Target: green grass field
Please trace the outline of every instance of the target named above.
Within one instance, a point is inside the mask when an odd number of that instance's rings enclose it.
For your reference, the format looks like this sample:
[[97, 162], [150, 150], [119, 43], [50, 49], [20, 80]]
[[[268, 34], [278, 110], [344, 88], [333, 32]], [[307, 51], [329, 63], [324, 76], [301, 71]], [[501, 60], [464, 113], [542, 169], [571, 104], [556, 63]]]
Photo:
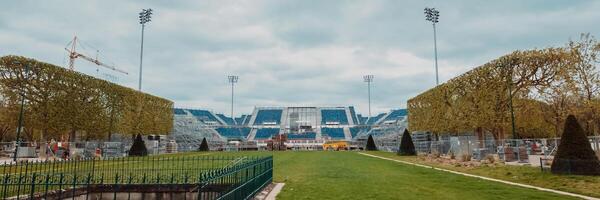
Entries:
[[287, 183], [277, 199], [572, 199], [572, 198], [551, 193], [529, 189], [452, 174], [435, 170], [418, 167], [361, 155], [356, 152], [316, 152], [273, 152], [215, 153], [219, 154], [260, 155], [270, 154], [274, 156], [275, 175], [274, 182], [282, 182]]
[[[566, 196], [498, 183], [449, 173], [366, 156], [355, 152], [336, 152], [324, 151], [296, 152], [289, 151], [285, 152], [212, 152], [175, 154], [157, 156], [177, 160], [184, 157], [211, 156], [257, 156], [274, 155], [274, 182], [283, 182], [286, 184], [277, 199], [435, 199], [574, 199]], [[380, 152], [368, 152], [368, 153], [395, 159], [414, 159], [417, 157], [399, 157], [392, 153]], [[128, 168], [136, 168], [143, 169], [144, 163], [136, 162], [122, 165]], [[101, 161], [98, 166], [120, 165], [118, 161]], [[199, 162], [193, 162], [189, 164], [180, 161], [180, 166], [195, 165]], [[493, 177], [493, 173], [481, 175]], [[174, 166], [167, 165], [160, 168], [169, 168]], [[502, 173], [506, 173], [506, 169], [499, 169]], [[199, 168], [213, 168], [207, 166]]]

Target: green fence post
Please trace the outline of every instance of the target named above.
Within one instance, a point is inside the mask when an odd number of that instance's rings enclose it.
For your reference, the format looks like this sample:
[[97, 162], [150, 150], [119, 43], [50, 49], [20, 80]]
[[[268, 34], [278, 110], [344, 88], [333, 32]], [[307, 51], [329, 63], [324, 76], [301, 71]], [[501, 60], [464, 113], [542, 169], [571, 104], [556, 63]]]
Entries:
[[59, 182], [59, 198], [57, 199], [62, 199], [62, 188], [63, 184], [64, 174], [63, 172], [60, 173]]
[[92, 176], [91, 172], [88, 172], [88, 175], [86, 181], [86, 200], [88, 200], [89, 199], [90, 187]]
[[37, 173], [35, 171], [32, 175], [31, 185], [30, 189], [30, 193], [29, 195], [30, 199], [33, 199], [34, 196], [33, 196], [35, 192], [35, 186], [37, 175], [36, 177]]
[[45, 179], [45, 184], [44, 188], [45, 186], [44, 193], [44, 199], [47, 199], [47, 193], [49, 188], [50, 174], [51, 173], [47, 173]]

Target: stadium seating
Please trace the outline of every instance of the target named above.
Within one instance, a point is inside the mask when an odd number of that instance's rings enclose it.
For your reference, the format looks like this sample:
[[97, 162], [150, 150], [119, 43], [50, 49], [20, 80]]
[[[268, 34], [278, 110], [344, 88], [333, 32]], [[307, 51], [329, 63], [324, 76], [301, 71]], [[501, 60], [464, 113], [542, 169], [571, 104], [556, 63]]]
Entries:
[[399, 109], [397, 110], [393, 110], [384, 120], [384, 121], [393, 120], [397, 120], [407, 115], [407, 110], [405, 109]]
[[353, 106], [349, 106], [350, 113], [353, 120], [354, 124], [360, 124], [360, 123], [357, 118], [355, 110]]
[[358, 121], [359, 123], [358, 124], [364, 125], [366, 122], [368, 118], [369, 117], [364, 117], [360, 114], [357, 114], [357, 117], [359, 121]]
[[246, 138], [250, 132], [251, 129], [249, 128], [236, 128], [224, 127], [220, 127], [215, 130], [221, 135], [221, 136], [229, 138]]
[[182, 109], [178, 108], [174, 108], [174, 114], [177, 115], [186, 115], [187, 113]]
[[304, 132], [306, 133], [298, 134], [288, 134], [287, 137], [288, 140], [312, 140], [316, 139], [316, 133], [312, 132]]
[[351, 134], [353, 138], [357, 136], [361, 131], [366, 131], [366, 128], [352, 127], [353, 128], [349, 128]]
[[323, 109], [322, 111], [321, 109], [321, 116], [322, 116], [321, 120], [321, 124], [325, 125], [325, 124], [333, 122], [336, 122], [340, 124], [341, 125], [346, 125], [348, 124], [348, 120], [346, 115], [345, 110], [327, 110]]
[[215, 114], [227, 124], [225, 125], [234, 125], [234, 123], [233, 119], [222, 114]]
[[210, 111], [204, 110], [200, 110], [188, 109], [189, 112], [199, 120], [202, 121], [214, 121], [219, 122], [216, 117], [209, 112]]
[[246, 126], [248, 125], [250, 120], [252, 116], [253, 115], [247, 115], [243, 122], [243, 125]]
[[237, 125], [243, 125], [244, 123], [245, 118], [249, 115], [243, 115], [240, 117], [235, 118], [235, 121]]
[[369, 118], [366, 123], [368, 125], [373, 125], [380, 119], [386, 115], [386, 113], [382, 113], [374, 117]]
[[280, 123], [281, 118], [282, 114], [282, 110], [280, 109], [276, 109], [278, 110], [259, 110], [256, 117], [254, 124], [255, 125], [262, 125], [266, 123], [274, 123], [274, 125], [279, 125]]
[[278, 134], [280, 129], [276, 128], [261, 128], [263, 129], [258, 129], [257, 131], [254, 139], [269, 139], [274, 135]]
[[345, 137], [344, 133], [343, 128], [321, 128], [321, 131], [322, 135], [326, 135], [332, 138], [333, 139], [344, 139]]

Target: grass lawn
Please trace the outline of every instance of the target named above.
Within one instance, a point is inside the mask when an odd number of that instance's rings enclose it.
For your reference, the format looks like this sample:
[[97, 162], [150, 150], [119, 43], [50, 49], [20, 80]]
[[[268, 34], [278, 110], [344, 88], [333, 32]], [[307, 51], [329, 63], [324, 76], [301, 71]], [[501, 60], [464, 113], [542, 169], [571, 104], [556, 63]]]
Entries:
[[500, 165], [492, 167], [487, 166], [475, 167], [471, 168], [461, 167], [429, 161], [415, 156], [398, 156], [394, 153], [386, 152], [368, 152], [369, 154], [400, 160], [432, 166], [477, 175], [526, 184], [547, 188], [596, 197], [600, 197], [600, 176], [589, 176], [567, 175], [557, 175], [547, 172], [542, 172], [538, 167], [522, 166], [514, 166]]
[[[556, 195], [556, 194], [529, 189], [452, 174], [435, 170], [423, 168], [365, 156], [354, 152], [274, 152], [275, 182], [282, 182], [286, 184], [277, 199], [462, 199], [570, 199], [569, 197]], [[243, 155], [272, 154], [268, 152], [247, 152], [238, 154]]]
[[[518, 187], [439, 171], [390, 161], [358, 154], [358, 152], [332, 152], [326, 151], [294, 152], [289, 151], [285, 152], [219, 152], [187, 153], [158, 156], [172, 158], [207, 156], [255, 156], [274, 155], [274, 182], [282, 182], [287, 183], [277, 199], [434, 199], [568, 199], [572, 198], [551, 193]], [[392, 153], [378, 152], [368, 152], [373, 154], [398, 159], [402, 158]], [[101, 161], [100, 166], [117, 164], [120, 162], [108, 161]], [[124, 167], [146, 165], [142, 163], [124, 163]], [[506, 171], [499, 171], [500, 175]], [[417, 159], [415, 157], [405, 159]], [[163, 166], [168, 168], [173, 166]]]

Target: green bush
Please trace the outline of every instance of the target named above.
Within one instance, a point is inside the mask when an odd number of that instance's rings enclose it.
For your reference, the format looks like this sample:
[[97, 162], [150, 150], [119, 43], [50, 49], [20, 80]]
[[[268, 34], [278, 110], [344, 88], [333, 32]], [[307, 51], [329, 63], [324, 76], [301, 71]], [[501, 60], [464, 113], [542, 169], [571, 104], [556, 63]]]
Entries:
[[600, 162], [593, 151], [586, 135], [577, 120], [573, 115], [569, 115], [566, 120], [563, 134], [556, 154], [551, 167], [551, 172], [557, 174], [566, 174], [589, 175], [600, 175]]
[[415, 147], [409, 132], [408, 129], [405, 129], [405, 130], [402, 137], [399, 149], [397, 153], [398, 155], [405, 156], [412, 156], [416, 155], [416, 152]]

